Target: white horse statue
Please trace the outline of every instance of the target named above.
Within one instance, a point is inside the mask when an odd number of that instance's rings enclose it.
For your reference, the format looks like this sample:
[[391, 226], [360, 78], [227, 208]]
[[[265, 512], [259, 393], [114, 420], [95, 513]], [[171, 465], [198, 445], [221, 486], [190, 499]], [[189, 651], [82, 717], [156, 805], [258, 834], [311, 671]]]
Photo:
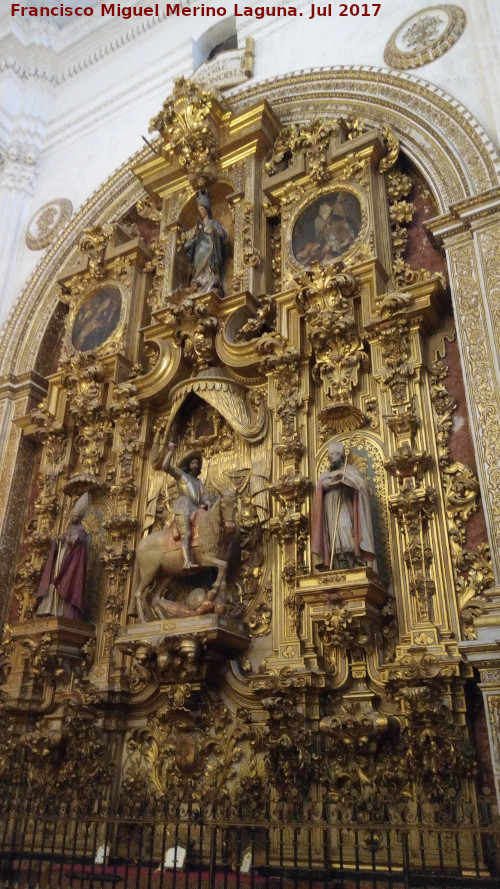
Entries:
[[188, 570], [183, 568], [183, 557], [179, 540], [175, 538], [173, 527], [154, 532], [141, 540], [136, 549], [132, 597], [129, 613], [138, 615], [142, 623], [146, 621], [144, 609], [144, 598], [146, 591], [155, 580], [160, 571], [169, 579], [175, 577], [185, 577], [198, 574], [208, 567], [217, 567], [217, 575], [211, 589], [204, 600], [193, 610], [176, 602], [177, 608], [169, 609], [165, 606], [171, 601], [156, 596], [152, 604], [156, 613], [165, 616], [176, 616], [180, 617], [207, 613], [215, 611], [215, 599], [225, 591], [227, 569], [231, 543], [236, 530], [235, 514], [236, 510], [236, 496], [229, 492], [218, 497], [208, 510], [201, 509], [196, 513], [193, 528], [192, 553], [197, 566]]

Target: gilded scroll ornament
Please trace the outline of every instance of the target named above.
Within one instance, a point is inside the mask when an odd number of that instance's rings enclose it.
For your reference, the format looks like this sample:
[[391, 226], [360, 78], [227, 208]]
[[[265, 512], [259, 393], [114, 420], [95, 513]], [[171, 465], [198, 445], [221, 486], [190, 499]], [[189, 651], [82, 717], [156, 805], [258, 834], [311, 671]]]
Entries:
[[[392, 229], [393, 263], [393, 278], [396, 288], [402, 289], [406, 286], [435, 277], [444, 282], [443, 276], [439, 274], [437, 276], [425, 269], [412, 269], [404, 259], [404, 255], [408, 240], [408, 226], [412, 221], [415, 210], [414, 204], [406, 200], [412, 189], [412, 182], [410, 177], [397, 169], [393, 169], [392, 165], [386, 168], [390, 170], [387, 176], [387, 191], [389, 202], [389, 216]], [[384, 164], [385, 159], [380, 163]]]
[[161, 207], [151, 195], [147, 194], [136, 203], [136, 208], [138, 215], [144, 218], [152, 220], [154, 222], [160, 222], [162, 217]]
[[475, 773], [475, 762], [463, 728], [457, 722], [444, 700], [444, 687], [438, 682], [429, 682], [420, 685], [402, 686], [395, 693], [396, 699], [400, 701], [406, 722], [402, 732], [403, 753], [400, 765], [401, 771], [411, 783], [415, 782], [420, 797], [438, 804], [455, 801], [461, 779], [472, 777]]
[[334, 804], [347, 820], [352, 817], [352, 807], [371, 815], [378, 811], [382, 811], [389, 798], [397, 805], [405, 781], [398, 768], [397, 736], [399, 726], [395, 717], [379, 712], [374, 705], [375, 696], [360, 684], [353, 698], [327, 698], [325, 702], [326, 715], [321, 719], [319, 728], [322, 736], [322, 748], [318, 770], [321, 782], [325, 789], [329, 803]]
[[286, 339], [276, 331], [263, 335], [257, 344], [256, 351], [262, 356], [261, 367], [262, 371], [268, 374], [272, 374], [279, 396], [279, 405], [276, 411], [282, 422], [283, 430], [287, 435], [292, 435], [295, 431], [295, 418], [301, 402], [299, 394], [301, 355], [298, 349], [289, 345]]
[[152, 286], [148, 298], [148, 303], [152, 307], [153, 311], [157, 311], [163, 307], [163, 291], [164, 279], [166, 268], [167, 249], [166, 240], [163, 236], [154, 240], [150, 245], [152, 252], [152, 256], [145, 265], [145, 271], [154, 273]]
[[261, 701], [267, 712], [267, 721], [268, 733], [265, 740], [265, 751], [264, 756], [267, 778], [285, 814], [290, 818], [301, 810], [305, 798], [310, 790], [315, 768], [315, 760], [313, 754], [314, 739], [304, 716], [293, 695], [276, 694]]
[[251, 636], [260, 636], [269, 635], [271, 631], [272, 617], [272, 608], [268, 596], [257, 605], [252, 611], [248, 618], [248, 625]]
[[380, 324], [377, 328], [377, 332], [381, 346], [383, 360], [385, 365], [382, 375], [383, 385], [389, 388], [391, 395], [391, 406], [399, 406], [409, 402], [409, 384], [415, 372], [410, 358], [411, 350], [409, 335], [409, 323], [404, 317], [396, 317], [391, 320]]
[[340, 181], [354, 181], [368, 190], [369, 186], [369, 161], [365, 158], [361, 159], [353, 152], [345, 157], [343, 170], [340, 176]]
[[134, 383], [130, 381], [115, 387], [113, 394], [114, 399], [109, 408], [110, 414], [114, 421], [119, 434], [119, 442], [118, 449], [121, 481], [133, 478], [134, 460], [140, 449], [139, 436], [140, 426], [141, 404], [137, 397], [138, 389]]
[[102, 729], [98, 711], [89, 695], [78, 690], [74, 690], [65, 702], [61, 728], [58, 735], [48, 734], [41, 722], [35, 730], [26, 732], [18, 740], [27, 758], [27, 779], [41, 804], [54, 808], [65, 804], [70, 805], [75, 812], [90, 813], [97, 797], [104, 797], [112, 779], [114, 764], [112, 760], [112, 747], [106, 734]]
[[205, 370], [217, 362], [214, 338], [219, 326], [218, 319], [210, 313], [209, 307], [203, 302], [199, 302], [190, 297], [185, 297], [177, 301], [171, 300], [168, 307], [178, 326], [174, 338], [176, 344], [182, 346], [184, 357], [187, 363], [192, 365], [196, 374]]
[[0, 686], [4, 685], [7, 681], [11, 671], [12, 665], [12, 658], [14, 647], [11, 630], [9, 624], [5, 624], [2, 635], [0, 639]]
[[387, 172], [393, 168], [399, 156], [400, 149], [400, 145], [399, 141], [393, 132], [386, 126], [383, 130], [384, 141], [386, 145], [387, 153], [385, 157], [380, 162], [379, 167], [379, 171], [383, 173]]
[[125, 603], [124, 589], [129, 575], [133, 557], [133, 548], [128, 540], [135, 527], [135, 521], [126, 517], [126, 522], [111, 520], [105, 529], [111, 536], [115, 531], [116, 537], [115, 541], [106, 545], [101, 555], [106, 581], [106, 587], [104, 601], [104, 624], [103, 628], [104, 654], [109, 655], [121, 625], [121, 618]]

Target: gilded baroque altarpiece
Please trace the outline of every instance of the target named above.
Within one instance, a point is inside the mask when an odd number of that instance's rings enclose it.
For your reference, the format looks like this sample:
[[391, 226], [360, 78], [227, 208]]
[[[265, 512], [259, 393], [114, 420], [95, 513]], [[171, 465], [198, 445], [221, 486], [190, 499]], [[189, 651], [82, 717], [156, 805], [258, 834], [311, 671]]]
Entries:
[[[429, 267], [415, 268], [404, 258], [415, 210], [409, 168], [394, 133], [351, 116], [282, 125], [266, 100], [236, 112], [199, 86], [181, 79], [150, 126], [158, 134], [151, 154], [134, 167], [145, 191], [134, 209], [109, 224], [87, 228], [80, 241], [80, 263], [60, 279], [61, 347], [43, 401], [16, 421], [39, 463], [22, 557], [15, 581], [15, 612], [2, 641], [3, 690], [9, 725], [2, 772], [30, 782], [39, 794], [62, 793], [81, 803], [99, 794], [138, 813], [157, 803], [220, 808], [246, 817], [331, 820], [384, 812], [395, 825], [423, 805], [430, 820], [448, 817], [462, 824], [477, 811], [475, 769], [465, 691], [473, 673], [458, 645], [476, 638], [475, 621], [489, 610], [484, 592], [494, 581], [486, 538], [469, 547], [466, 525], [479, 506], [479, 481], [450, 447], [456, 404], [447, 387], [446, 344], [455, 338], [444, 274]], [[352, 477], [363, 479], [376, 556], [320, 560], [311, 545], [314, 489], [330, 465], [332, 445], [342, 446]], [[84, 521], [90, 548], [82, 619], [36, 613], [38, 584], [52, 540], [64, 534], [76, 499], [89, 492], [92, 506]], [[169, 452], [177, 468], [197, 460], [212, 530], [190, 530], [197, 569], [175, 571], [166, 559], [168, 531], [179, 551], [181, 482], [162, 467]], [[21, 778], [20, 751], [29, 751], [29, 771]], [[141, 557], [153, 575], [143, 590]], [[342, 519], [339, 505], [332, 540]]]

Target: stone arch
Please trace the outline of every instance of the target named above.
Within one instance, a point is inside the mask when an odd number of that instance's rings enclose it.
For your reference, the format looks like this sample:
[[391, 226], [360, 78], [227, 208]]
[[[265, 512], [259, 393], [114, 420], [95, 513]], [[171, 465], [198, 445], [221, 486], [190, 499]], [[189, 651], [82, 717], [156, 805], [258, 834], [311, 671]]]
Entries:
[[353, 114], [377, 128], [390, 127], [400, 139], [406, 153], [426, 177], [443, 213], [453, 203], [497, 186], [500, 180], [500, 158], [495, 147], [470, 112], [456, 100], [428, 82], [409, 74], [396, 75], [384, 69], [339, 66], [333, 68], [309, 69], [278, 80], [273, 79], [233, 92], [230, 105], [239, 112], [258, 100], [267, 99], [282, 122], [289, 123], [316, 117], [332, 117]]
[[[494, 146], [473, 116], [458, 102], [436, 87], [412, 75], [391, 73], [384, 69], [341, 66], [308, 70], [234, 90], [229, 98], [236, 112], [266, 98], [284, 123], [325, 116], [356, 114], [375, 127], [389, 126], [399, 138], [407, 155], [424, 174], [443, 213], [452, 204], [493, 188], [500, 184], [500, 159]], [[132, 166], [147, 156], [150, 149], [144, 149], [135, 155], [109, 178], [88, 200], [45, 255], [24, 289], [6, 324], [0, 346], [3, 357], [0, 373], [18, 375], [34, 367], [49, 319], [53, 316], [57, 303], [55, 279], [63, 269], [69, 271], [76, 255], [78, 237], [83, 228], [97, 222], [107, 222], [123, 213], [143, 192], [131, 171]]]

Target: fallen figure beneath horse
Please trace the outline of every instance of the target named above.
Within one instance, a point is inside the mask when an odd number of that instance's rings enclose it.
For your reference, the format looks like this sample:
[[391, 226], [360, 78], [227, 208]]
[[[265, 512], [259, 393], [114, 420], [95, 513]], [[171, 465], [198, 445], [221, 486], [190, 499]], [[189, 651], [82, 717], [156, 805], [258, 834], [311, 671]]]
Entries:
[[172, 527], [154, 532], [141, 540], [136, 549], [132, 597], [129, 613], [138, 616], [141, 622], [146, 622], [144, 607], [146, 591], [154, 583], [161, 572], [166, 579], [163, 591], [168, 587], [169, 580], [175, 577], [197, 576], [208, 567], [216, 567], [217, 575], [206, 597], [200, 602], [200, 588], [194, 591], [185, 605], [158, 595], [154, 596], [151, 606], [155, 614], [162, 617], [186, 617], [208, 613], [222, 612], [223, 606], [220, 601], [226, 586], [226, 576], [231, 545], [236, 529], [236, 496], [230, 491], [219, 496], [208, 509], [201, 509], [193, 514], [192, 556], [196, 564], [188, 569], [183, 568], [184, 560], [179, 537], [175, 535]]

